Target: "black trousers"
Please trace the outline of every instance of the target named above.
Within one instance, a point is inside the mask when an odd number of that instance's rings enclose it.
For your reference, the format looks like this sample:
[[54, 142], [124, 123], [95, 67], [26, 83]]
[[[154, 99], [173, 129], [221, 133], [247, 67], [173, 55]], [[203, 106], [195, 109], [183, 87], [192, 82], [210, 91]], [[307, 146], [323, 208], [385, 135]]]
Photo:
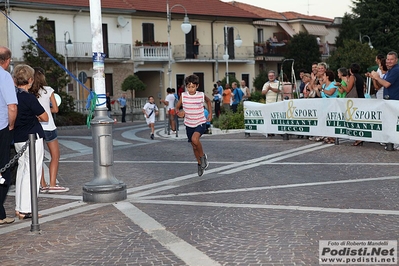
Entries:
[[126, 105], [125, 107], [121, 107], [122, 115], [122, 123], [126, 122]]
[[[10, 157], [10, 147], [12, 136], [12, 132], [10, 132], [8, 126], [1, 130], [0, 131], [0, 168], [4, 167], [9, 161]], [[7, 169], [5, 172], [1, 173], [3, 178], [6, 180], [4, 184], [0, 184], [0, 218], [1, 220], [5, 218], [6, 218], [6, 214], [4, 206], [5, 199], [6, 199], [9, 188], [11, 182], [11, 178], [10, 169]]]
[[221, 112], [220, 101], [215, 101], [215, 116], [218, 117], [219, 117]]

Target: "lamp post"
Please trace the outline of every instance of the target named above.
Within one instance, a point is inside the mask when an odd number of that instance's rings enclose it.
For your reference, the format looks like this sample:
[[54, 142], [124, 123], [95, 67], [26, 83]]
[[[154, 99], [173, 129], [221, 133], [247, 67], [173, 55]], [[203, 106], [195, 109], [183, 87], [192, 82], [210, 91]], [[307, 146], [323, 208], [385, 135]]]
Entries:
[[218, 47], [221, 45], [223, 45], [223, 43], [217, 44], [216, 42], [216, 58], [215, 56], [216, 64], [216, 81], [220, 80], [219, 79], [219, 72], [218, 57]]
[[[65, 69], [68, 69], [67, 65], [68, 51], [69, 49], [70, 51], [73, 47], [73, 44], [70, 38], [70, 34], [69, 31], [65, 31], [64, 33], [64, 37], [65, 53]], [[68, 95], [68, 85], [66, 85], [66, 92]], [[68, 35], [68, 42], [67, 39], [67, 33]]]
[[367, 35], [361, 35], [361, 33], [359, 33], [359, 39], [362, 44], [363, 37], [364, 38], [366, 37], [368, 40], [368, 44], [371, 50], [372, 48], [373, 50], [373, 45], [372, 45], [370, 37]]
[[224, 26], [225, 30], [225, 53], [223, 56], [224, 61], [225, 59], [226, 65], [226, 82], [229, 83], [228, 64], [229, 57], [228, 50], [228, 28], [236, 28], [238, 32], [236, 39], [234, 41], [235, 46], [240, 47], [241, 47], [242, 43], [242, 41], [239, 34], [239, 30], [235, 27], [229, 27], [226, 25]]
[[184, 6], [180, 4], [176, 4], [169, 8], [169, 3], [167, 0], [167, 22], [168, 42], [168, 69], [169, 81], [169, 85], [170, 89], [172, 87], [171, 70], [172, 58], [172, 54], [170, 42], [171, 19], [171, 12], [173, 8], [178, 7], [178, 6], [183, 8], [185, 12], [185, 16], [182, 25], [181, 23], [181, 28], [184, 33], [184, 34], [188, 34], [191, 30], [192, 26], [189, 21], [189, 19], [187, 15], [187, 11], [185, 7]]

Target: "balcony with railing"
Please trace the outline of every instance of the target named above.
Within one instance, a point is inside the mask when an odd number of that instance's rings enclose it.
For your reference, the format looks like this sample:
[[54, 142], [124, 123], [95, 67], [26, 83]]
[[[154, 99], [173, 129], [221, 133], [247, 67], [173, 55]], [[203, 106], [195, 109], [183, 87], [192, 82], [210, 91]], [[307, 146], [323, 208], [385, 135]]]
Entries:
[[[225, 51], [223, 45], [220, 45], [219, 49], [216, 49], [217, 45], [200, 45], [198, 51], [198, 55], [196, 59], [194, 56], [194, 50], [193, 46], [182, 44], [178, 45], [171, 45], [172, 53], [172, 60], [181, 61], [187, 61], [185, 60], [202, 62], [205, 61], [212, 61], [217, 59], [221, 60]], [[168, 46], [133, 46], [133, 57], [135, 61], [168, 61], [169, 59]], [[240, 60], [250, 60], [254, 58], [253, 47], [251, 46], [241, 46], [240, 48], [234, 47], [234, 52], [230, 51], [229, 57], [229, 61]]]
[[[108, 43], [104, 48], [104, 50], [107, 54], [107, 58], [111, 59], [130, 60], [131, 58], [131, 44], [126, 44]], [[92, 42], [74, 42], [72, 49], [68, 50], [68, 57], [75, 58], [92, 58]], [[66, 54], [65, 46], [65, 42], [56, 42], [57, 52], [62, 55]], [[108, 52], [106, 51], [108, 48]]]

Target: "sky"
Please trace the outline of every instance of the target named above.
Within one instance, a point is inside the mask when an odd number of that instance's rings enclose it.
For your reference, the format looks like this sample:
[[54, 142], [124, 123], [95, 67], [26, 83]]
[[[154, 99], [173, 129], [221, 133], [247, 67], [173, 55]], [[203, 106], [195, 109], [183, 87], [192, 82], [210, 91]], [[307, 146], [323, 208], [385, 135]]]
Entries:
[[[343, 17], [346, 12], [351, 13], [352, 0], [237, 0], [237, 2], [245, 3], [278, 12], [293, 11], [307, 15], [316, 15], [333, 19], [335, 17]], [[230, 2], [233, 0], [221, 0], [224, 2]]]

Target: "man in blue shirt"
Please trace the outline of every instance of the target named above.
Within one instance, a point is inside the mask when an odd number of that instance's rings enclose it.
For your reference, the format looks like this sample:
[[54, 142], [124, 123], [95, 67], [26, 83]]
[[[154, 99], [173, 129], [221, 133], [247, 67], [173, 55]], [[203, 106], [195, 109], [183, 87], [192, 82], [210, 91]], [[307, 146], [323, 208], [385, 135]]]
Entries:
[[223, 93], [223, 85], [222, 87], [221, 82], [219, 79], [217, 82], [217, 86], [218, 92], [221, 96]]
[[388, 71], [386, 74], [384, 79], [382, 79], [378, 73], [374, 71], [372, 71], [371, 75], [373, 79], [377, 81], [380, 85], [384, 87], [384, 99], [391, 100], [399, 100], [399, 75], [398, 56], [396, 52], [391, 51], [387, 55], [386, 61], [386, 65], [388, 69]]
[[234, 82], [232, 84], [232, 90], [233, 98], [232, 109], [233, 113], [237, 112], [237, 108], [239, 103], [241, 102], [243, 98], [243, 94], [242, 90], [237, 88], [237, 84], [238, 83]]
[[[11, 52], [7, 47], [0, 46], [0, 152], [0, 167], [4, 167], [9, 161], [10, 149], [15, 121], [17, 114], [17, 99], [13, 79], [10, 74], [5, 70], [9, 67], [11, 60]], [[14, 222], [15, 218], [6, 217], [6, 212], [3, 204], [4, 204], [11, 181], [10, 169], [5, 170], [7, 171], [0, 173], [0, 224], [8, 224]]]
[[117, 100], [120, 105], [122, 113], [122, 123], [125, 123], [126, 121], [125, 116], [126, 118], [126, 93], [124, 93], [123, 92], [122, 97], [118, 98], [118, 100]]

